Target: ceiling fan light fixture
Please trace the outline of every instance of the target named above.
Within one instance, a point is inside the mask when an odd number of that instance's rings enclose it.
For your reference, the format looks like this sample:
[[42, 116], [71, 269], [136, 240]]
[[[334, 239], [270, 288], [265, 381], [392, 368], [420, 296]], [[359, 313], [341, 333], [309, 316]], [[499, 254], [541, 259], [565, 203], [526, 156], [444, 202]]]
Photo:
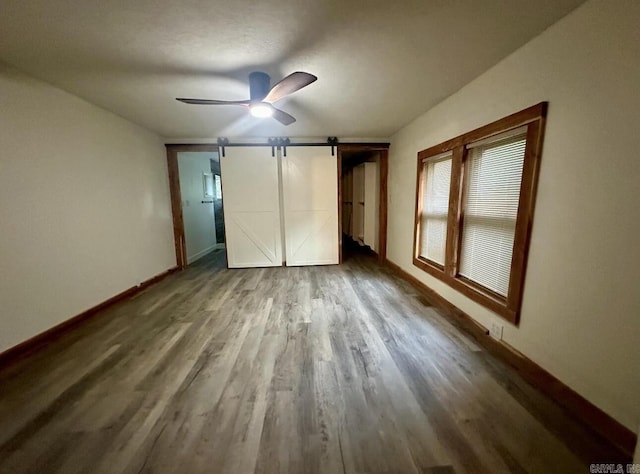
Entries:
[[241, 106], [249, 110], [252, 116], [260, 118], [272, 117], [283, 125], [287, 126], [296, 122], [295, 117], [271, 105], [316, 81], [318, 77], [305, 72], [297, 71], [287, 76], [270, 88], [270, 78], [266, 73], [254, 72], [249, 75], [250, 98], [246, 100], [219, 100], [188, 98], [177, 98], [178, 101], [189, 104], [204, 105], [227, 105]]
[[251, 115], [258, 118], [265, 118], [273, 116], [273, 110], [270, 105], [263, 102], [259, 102], [251, 105], [250, 110]]

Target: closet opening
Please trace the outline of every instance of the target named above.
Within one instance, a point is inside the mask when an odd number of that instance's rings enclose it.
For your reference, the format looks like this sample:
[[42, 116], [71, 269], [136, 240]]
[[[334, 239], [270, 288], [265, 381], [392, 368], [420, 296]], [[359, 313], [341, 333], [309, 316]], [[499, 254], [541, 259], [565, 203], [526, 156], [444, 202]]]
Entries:
[[387, 186], [388, 150], [386, 146], [339, 145], [340, 196], [340, 217], [341, 249], [342, 261], [346, 261], [355, 254], [368, 254], [376, 256], [382, 261], [386, 258]]

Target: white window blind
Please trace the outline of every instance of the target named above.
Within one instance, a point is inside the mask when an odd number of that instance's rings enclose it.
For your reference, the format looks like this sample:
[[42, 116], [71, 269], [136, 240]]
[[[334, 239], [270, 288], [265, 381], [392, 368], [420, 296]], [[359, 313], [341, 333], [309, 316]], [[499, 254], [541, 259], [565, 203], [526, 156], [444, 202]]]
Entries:
[[466, 169], [466, 183], [459, 274], [505, 297], [508, 293], [512, 257], [526, 141], [526, 126], [495, 137], [469, 145]]
[[422, 177], [424, 181], [422, 187], [423, 191], [422, 200], [420, 256], [444, 266], [445, 259], [447, 224], [452, 158], [450, 153], [427, 161], [423, 165]]

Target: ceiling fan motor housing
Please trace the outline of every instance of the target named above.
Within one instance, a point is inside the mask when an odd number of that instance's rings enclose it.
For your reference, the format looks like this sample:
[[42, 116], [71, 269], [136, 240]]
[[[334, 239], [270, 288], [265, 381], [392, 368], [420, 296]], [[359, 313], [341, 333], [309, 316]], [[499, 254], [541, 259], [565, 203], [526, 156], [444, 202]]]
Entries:
[[261, 101], [266, 97], [269, 92], [270, 88], [270, 77], [268, 74], [261, 72], [253, 72], [249, 75], [250, 89], [250, 97], [251, 101]]

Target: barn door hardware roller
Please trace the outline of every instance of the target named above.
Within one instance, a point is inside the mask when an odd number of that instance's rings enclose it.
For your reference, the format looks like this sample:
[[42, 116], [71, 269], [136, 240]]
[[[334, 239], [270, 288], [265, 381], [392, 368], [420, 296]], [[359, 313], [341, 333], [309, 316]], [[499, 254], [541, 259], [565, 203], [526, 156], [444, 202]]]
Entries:
[[224, 137], [220, 137], [217, 139], [217, 143], [220, 149], [222, 157], [225, 157], [225, 146], [229, 144], [229, 139]]
[[331, 155], [334, 156], [335, 156], [335, 146], [339, 145], [338, 144], [338, 138], [336, 137], [329, 137], [327, 138], [327, 142], [331, 147]]
[[283, 153], [286, 158], [286, 147], [291, 143], [289, 138], [285, 137], [274, 137], [268, 139], [268, 144], [271, 148], [272, 152], [272, 156], [275, 157], [275, 149], [283, 149]]

